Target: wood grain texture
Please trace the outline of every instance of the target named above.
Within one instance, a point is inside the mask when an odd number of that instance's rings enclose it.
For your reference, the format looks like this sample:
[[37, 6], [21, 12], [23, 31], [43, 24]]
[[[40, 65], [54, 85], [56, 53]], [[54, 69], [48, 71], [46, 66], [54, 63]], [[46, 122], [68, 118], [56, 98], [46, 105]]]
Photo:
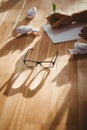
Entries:
[[[75, 56], [71, 55], [68, 51], [69, 48], [73, 48], [73, 44], [78, 40], [68, 42], [54, 45], [41, 26], [47, 22], [46, 17], [48, 16], [51, 9], [52, 1], [42, 0], [11, 0], [0, 0], [0, 130], [87, 130], [87, 90], [86, 92], [87, 86], [86, 82], [87, 80], [87, 55], [83, 55]], [[24, 65], [23, 61], [26, 51], [31, 48], [35, 49], [30, 57], [30, 58], [35, 60], [42, 61], [53, 60], [57, 50], [58, 52], [58, 56], [55, 64], [53, 68], [49, 69], [44, 69], [39, 65], [34, 68], [28, 68]], [[64, 1], [58, 0], [59, 4], [62, 10], [64, 10], [69, 13], [87, 8], [87, 0], [70, 0]], [[33, 27], [40, 29], [39, 33], [37, 35], [33, 34], [23, 35], [17, 35], [16, 28], [21, 25], [30, 25]], [[26, 18], [26, 12], [33, 6], [37, 7], [37, 13], [35, 17], [31, 20]], [[68, 4], [65, 7], [65, 1]]]

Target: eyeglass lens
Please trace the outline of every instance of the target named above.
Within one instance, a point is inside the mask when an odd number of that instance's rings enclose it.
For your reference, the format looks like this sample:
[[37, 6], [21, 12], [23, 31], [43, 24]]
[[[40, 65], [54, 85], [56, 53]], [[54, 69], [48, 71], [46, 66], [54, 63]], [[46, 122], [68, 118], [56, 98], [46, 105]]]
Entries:
[[53, 67], [54, 63], [55, 62], [49, 62], [51, 61], [47, 62], [39, 62], [31, 61], [27, 60], [26, 62], [25, 60], [25, 64], [30, 67], [36, 67], [39, 63], [42, 67], [46, 68], [50, 67], [49, 68]]

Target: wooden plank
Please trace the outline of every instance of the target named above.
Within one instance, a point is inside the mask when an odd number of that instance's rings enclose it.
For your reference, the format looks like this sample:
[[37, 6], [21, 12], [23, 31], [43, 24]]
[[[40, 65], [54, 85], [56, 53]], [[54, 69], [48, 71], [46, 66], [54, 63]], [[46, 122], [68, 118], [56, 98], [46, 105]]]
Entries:
[[76, 67], [77, 69], [76, 62], [76, 58], [68, 53], [68, 49], [73, 45], [73, 42], [71, 43], [72, 42], [68, 43], [60, 44], [58, 48], [59, 52], [58, 60], [56, 68], [57, 74], [52, 81], [57, 83], [56, 84], [54, 87], [54, 94], [53, 103], [52, 118], [52, 122], [50, 128], [50, 130], [54, 130], [52, 129], [59, 130], [59, 129], [66, 130], [64, 129], [70, 130], [68, 129], [74, 130], [78, 130], [78, 103], [77, 86], [77, 82]]
[[[11, 1], [4, 1], [3, 5], [4, 9], [8, 12], [2, 21], [0, 27], [0, 42], [1, 40], [0, 49], [0, 129], [3, 130], [45, 130], [82, 130], [87, 128], [86, 123], [86, 112], [87, 106], [86, 95], [87, 95], [86, 91], [87, 65], [87, 60], [86, 56], [81, 56], [75, 57], [69, 54], [68, 49], [73, 47], [75, 41], [71, 41], [66, 43], [58, 44], [54, 45], [45, 32], [41, 28], [43, 24], [47, 22], [46, 18], [50, 11], [52, 3], [52, 1], [42, 0], [43, 1], [37, 0], [38, 1], [22, 0], [20, 1], [16, 0]], [[34, 69], [28, 68], [24, 65], [23, 61], [25, 54], [29, 48], [33, 48], [34, 50], [32, 56], [31, 54], [31, 59], [39, 61], [44, 61], [53, 60], [57, 50], [58, 54], [57, 60], [53, 68], [49, 69], [44, 69], [38, 64]], [[14, 32], [17, 26], [22, 25], [22, 24], [27, 25], [31, 25], [36, 28], [40, 28], [38, 35], [31, 34], [19, 36], [16, 36]], [[28, 9], [32, 7], [32, 6], [36, 6], [38, 10], [36, 15], [34, 19], [30, 20], [26, 19], [26, 13]], [[76, 6], [80, 1], [75, 0], [74, 7], [70, 10], [74, 10]], [[81, 5], [82, 8], [85, 7], [82, 3]], [[2, 18], [4, 11], [0, 16]], [[2, 0], [0, 0], [1, 4]], [[78, 6], [78, 10], [80, 6]]]
[[87, 91], [86, 90], [87, 86], [87, 82], [86, 84], [87, 80], [87, 55], [80, 55], [82, 56], [78, 56], [77, 59], [77, 70], [78, 74], [77, 72], [78, 76], [78, 99], [79, 103], [78, 101], [79, 115], [79, 130], [86, 129], [87, 129], [87, 99], [86, 101], [87, 97]]

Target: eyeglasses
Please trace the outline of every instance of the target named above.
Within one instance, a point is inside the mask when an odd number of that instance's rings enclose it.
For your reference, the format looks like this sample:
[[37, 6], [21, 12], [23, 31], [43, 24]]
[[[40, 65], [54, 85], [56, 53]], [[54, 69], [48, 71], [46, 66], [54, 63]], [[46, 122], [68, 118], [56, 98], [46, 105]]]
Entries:
[[53, 61], [42, 61], [38, 62], [40, 61], [31, 60], [27, 59], [27, 56], [29, 51], [33, 51], [33, 49], [29, 49], [26, 53], [23, 61], [24, 63], [27, 67], [31, 67], [31, 68], [35, 67], [39, 64], [41, 67], [46, 68], [52, 68], [54, 65], [56, 61], [58, 54], [58, 50], [56, 53], [55, 57]]

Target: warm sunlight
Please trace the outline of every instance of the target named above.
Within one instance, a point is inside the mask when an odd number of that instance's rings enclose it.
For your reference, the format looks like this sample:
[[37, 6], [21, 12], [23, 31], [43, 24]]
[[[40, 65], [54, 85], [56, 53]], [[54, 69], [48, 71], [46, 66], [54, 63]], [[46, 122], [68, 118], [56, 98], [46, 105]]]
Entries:
[[87, 130], [87, 67], [87, 10], [87, 0], [0, 0], [0, 130]]
[[15, 77], [17, 77], [15, 81], [13, 82], [12, 87], [14, 89], [16, 89], [20, 87], [25, 83], [27, 78], [28, 78], [29, 74], [29, 71], [26, 70], [17, 76]]

